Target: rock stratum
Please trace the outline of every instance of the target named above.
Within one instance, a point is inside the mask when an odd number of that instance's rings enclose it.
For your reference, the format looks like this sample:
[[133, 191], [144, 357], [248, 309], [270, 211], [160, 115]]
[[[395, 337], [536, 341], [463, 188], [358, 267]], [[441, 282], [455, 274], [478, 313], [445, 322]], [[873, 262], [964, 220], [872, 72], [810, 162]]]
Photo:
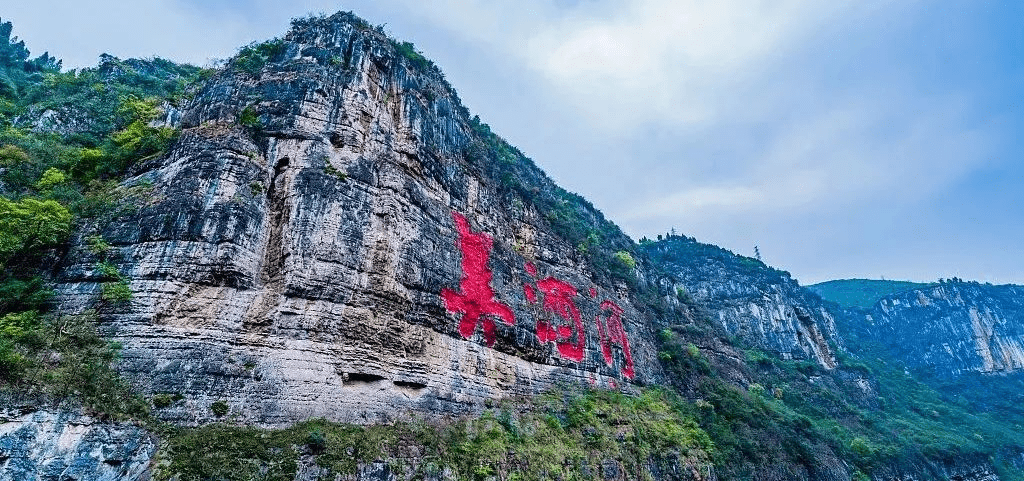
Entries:
[[775, 354], [784, 359], [809, 360], [829, 369], [836, 367], [835, 348], [841, 344], [833, 311], [815, 295], [803, 288], [786, 272], [771, 268], [758, 260], [737, 255], [719, 247], [698, 242], [693, 238], [674, 236], [661, 242], [644, 245], [645, 250], [665, 274], [665, 278], [677, 296], [705, 309], [709, 317], [725, 332], [740, 339], [744, 343]]
[[[421, 57], [401, 53], [401, 46], [352, 16], [341, 14], [314, 22], [298, 22], [282, 41], [270, 43], [267, 63], [253, 70], [227, 68], [208, 81], [180, 113], [181, 137], [164, 157], [147, 164], [125, 184], [150, 189], [151, 195], [136, 213], [99, 229], [115, 250], [111, 260], [131, 281], [132, 303], [100, 312], [100, 327], [124, 346], [121, 371], [147, 393], [178, 393], [186, 400], [162, 414], [169, 420], [191, 424], [212, 419], [206, 406], [223, 399], [237, 418], [261, 424], [281, 424], [312, 417], [359, 423], [383, 422], [405, 412], [458, 413], [470, 411], [487, 399], [535, 393], [560, 383], [595, 385], [649, 383], [660, 376], [649, 334], [655, 319], [638, 309], [626, 284], [598, 277], [576, 245], [554, 233], [549, 220], [531, 198], [504, 191], [489, 159], [480, 154], [488, 142], [436, 67], [415, 64]], [[58, 292], [65, 312], [89, 310], [101, 288], [94, 257], [82, 250], [59, 280]], [[507, 172], [538, 196], [561, 191], [517, 151], [504, 160]], [[629, 245], [628, 239], [588, 205], [573, 211], [596, 231], [612, 233], [605, 242]]]
[[881, 298], [872, 309], [850, 312], [847, 330], [860, 349], [880, 349], [912, 370], [926, 371], [933, 375], [948, 378], [968, 373], [999, 374], [1019, 373], [1024, 367], [1024, 287], [1013, 285], [994, 286], [956, 280]]

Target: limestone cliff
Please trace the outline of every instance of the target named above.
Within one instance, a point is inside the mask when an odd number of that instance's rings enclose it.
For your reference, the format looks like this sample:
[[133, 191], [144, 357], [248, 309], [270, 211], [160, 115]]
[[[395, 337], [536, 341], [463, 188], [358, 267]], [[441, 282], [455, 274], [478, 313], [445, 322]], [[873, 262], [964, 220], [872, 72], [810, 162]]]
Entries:
[[156, 438], [139, 427], [128, 423], [116, 423], [104, 422], [85, 415], [66, 411], [37, 410], [31, 407], [22, 410], [6, 407], [0, 414], [0, 480], [7, 481], [36, 480], [60, 480], [73, 479], [103, 481], [144, 478], [149, 470], [150, 459], [156, 450]]
[[[172, 459], [192, 459], [193, 479], [217, 478], [203, 472], [209, 452], [262, 476], [274, 467], [294, 467], [283, 479], [502, 479], [531, 462], [542, 467], [545, 480], [562, 471], [603, 479], [998, 479], [988, 456], [1004, 446], [974, 444], [966, 452], [942, 425], [961, 411], [927, 411], [928, 421], [900, 416], [911, 404], [892, 404], [867, 366], [837, 366], [837, 350], [875, 335], [893, 343], [912, 332], [932, 305], [944, 303], [931, 339], [901, 356], [933, 353], [936, 338], [967, 339], [943, 351], [969, 353], [939, 364], [993, 372], [1021, 367], [1014, 320], [1020, 291], [1011, 289], [994, 299], [951, 289], [883, 303], [865, 324], [799, 286], [788, 273], [680, 235], [638, 246], [584, 199], [559, 188], [526, 157], [466, 111], [440, 71], [408, 44], [395, 41], [349, 13], [330, 16], [297, 20], [284, 38], [249, 46], [195, 87], [186, 102], [165, 103], [150, 125], [181, 129], [170, 149], [131, 158], [132, 171], [121, 182], [122, 204], [108, 214], [85, 216], [70, 245], [51, 255], [58, 322], [62, 314], [95, 311], [101, 333], [123, 345], [117, 367], [153, 408], [154, 417], [138, 414], [139, 426], [81, 414], [72, 399], [44, 400], [4, 413], [0, 431], [0, 479], [73, 476], [77, 479], [190, 479]], [[404, 425], [442, 429], [453, 415], [480, 412], [484, 430], [421, 445], [396, 436], [387, 450], [362, 452], [336, 435]], [[666, 391], [649, 388], [612, 406], [567, 402], [607, 390], [577, 391], [585, 385], [632, 392], [647, 384], [677, 387], [682, 396], [623, 415], [618, 408]], [[23, 121], [37, 131], [72, 137], [91, 127], [72, 101], [62, 108], [35, 112]], [[561, 408], [520, 409], [529, 400], [489, 401], [529, 395], [567, 384]], [[487, 444], [490, 467], [463, 444], [504, 436], [531, 444], [533, 459], [515, 452], [514, 444]], [[571, 449], [552, 453], [551, 437], [528, 439], [540, 425], [565, 435], [572, 426]], [[343, 471], [322, 460], [332, 457], [354, 464]], [[388, 423], [396, 418], [425, 416], [429, 422]], [[909, 444], [939, 438], [929, 452]], [[312, 418], [378, 426], [362, 429]], [[680, 444], [698, 433], [707, 444]], [[438, 446], [458, 452], [441, 461]], [[635, 444], [637, 451], [608, 449]]]
[[[636, 307], [626, 281], [635, 274], [614, 277], [595, 267], [583, 244], [556, 229], [568, 216], [575, 227], [599, 234], [603, 249], [629, 248], [633, 243], [588, 204], [558, 188], [527, 159], [471, 118], [439, 71], [406, 44], [399, 44], [349, 14], [297, 21], [284, 39], [250, 47], [207, 82], [180, 114], [181, 137], [166, 155], [148, 162], [125, 184], [145, 194], [134, 212], [97, 227], [95, 232], [115, 247], [109, 259], [129, 281], [134, 295], [129, 303], [100, 303], [101, 329], [124, 345], [121, 371], [145, 392], [182, 395], [182, 399], [158, 414], [181, 424], [213, 420], [209, 405], [223, 399], [233, 419], [277, 425], [314, 416], [360, 423], [380, 422], [408, 412], [466, 412], [490, 398], [532, 393], [560, 382], [609, 385], [649, 382], [659, 376], [649, 331], [653, 318]], [[64, 311], [95, 308], [102, 278], [95, 255], [80, 247], [58, 281]]]
[[703, 307], [710, 319], [726, 332], [741, 339], [747, 344], [777, 354], [784, 359], [804, 359], [814, 361], [829, 369], [836, 367], [834, 346], [841, 345], [836, 330], [834, 312], [815, 295], [803, 288], [786, 272], [771, 268], [757, 260], [736, 255], [724, 249], [681, 236], [671, 236], [666, 240], [644, 245], [644, 250], [663, 271], [664, 278], [680, 301], [695, 303]]
[[1024, 287], [1012, 285], [994, 286], [969, 282], [949, 281], [940, 284], [883, 298], [871, 310], [850, 312], [848, 324], [843, 326], [850, 339], [851, 347], [861, 350], [880, 349], [909, 368], [944, 377], [970, 372], [991, 373], [1009, 373], [1024, 370]]

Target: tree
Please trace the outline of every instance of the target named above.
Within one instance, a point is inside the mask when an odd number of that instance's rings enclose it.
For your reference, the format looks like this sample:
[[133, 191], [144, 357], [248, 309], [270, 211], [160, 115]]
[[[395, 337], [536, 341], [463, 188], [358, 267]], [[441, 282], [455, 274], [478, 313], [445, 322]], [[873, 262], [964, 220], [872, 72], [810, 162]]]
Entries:
[[40, 200], [28, 198], [17, 202], [0, 196], [0, 264], [4, 264], [17, 255], [33, 256], [41, 249], [64, 242], [70, 234], [71, 226], [71, 213], [64, 206], [53, 200]]
[[759, 248], [756, 244], [754, 247], [755, 258], [759, 261], [762, 261], [761, 252], [760, 254]]
[[0, 22], [0, 98], [17, 99], [27, 85], [39, 82], [43, 79], [38, 73], [45, 72], [59, 72], [61, 65], [60, 61], [46, 53], [34, 59], [30, 59], [30, 53], [24, 42], [12, 36], [13, 26], [11, 22]]

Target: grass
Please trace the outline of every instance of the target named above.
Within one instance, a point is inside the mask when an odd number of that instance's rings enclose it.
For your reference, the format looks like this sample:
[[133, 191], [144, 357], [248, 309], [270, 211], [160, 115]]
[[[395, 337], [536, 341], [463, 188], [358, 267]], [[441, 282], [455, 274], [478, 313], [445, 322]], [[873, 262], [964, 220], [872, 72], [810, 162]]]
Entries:
[[334, 423], [319, 419], [301, 422], [284, 429], [266, 429], [216, 424], [197, 428], [165, 427], [155, 478], [188, 480], [209, 479], [294, 479], [299, 456], [316, 455], [315, 462], [332, 474], [354, 474], [359, 463], [387, 460], [395, 464], [405, 451], [420, 452], [413, 468], [419, 477], [449, 469], [460, 479], [481, 479], [495, 475], [502, 479], [534, 480], [551, 479], [588, 479], [605, 462], [614, 462], [633, 479], [649, 478], [651, 465], [704, 467], [710, 462], [714, 444], [693, 418], [679, 408], [685, 402], [666, 390], [648, 389], [633, 397], [610, 391], [577, 390], [557, 391], [529, 400], [510, 401], [486, 410], [479, 416], [452, 420], [401, 422], [392, 425], [358, 426]]

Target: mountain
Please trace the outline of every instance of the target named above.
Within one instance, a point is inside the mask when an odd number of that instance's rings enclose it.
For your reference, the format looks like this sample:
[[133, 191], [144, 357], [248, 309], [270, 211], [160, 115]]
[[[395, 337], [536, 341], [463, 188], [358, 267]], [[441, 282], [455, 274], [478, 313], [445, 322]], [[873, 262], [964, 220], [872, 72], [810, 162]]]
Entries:
[[[53, 59], [30, 65], [23, 45], [7, 39], [18, 60], [3, 64], [17, 88], [4, 90], [0, 121], [0, 479], [636, 479], [975, 480], [1022, 479], [1024, 443], [1009, 387], [1000, 398], [961, 403], [941, 389], [966, 389], [910, 369], [909, 362], [941, 360], [951, 373], [987, 375], [986, 363], [968, 355], [965, 324], [975, 318], [999, 337], [985, 337], [993, 367], [1015, 337], [1017, 290], [972, 292], [942, 283], [920, 310], [889, 291], [874, 311], [841, 307], [800, 286], [788, 273], [685, 236], [636, 244], [584, 199], [555, 185], [532, 161], [468, 112], [440, 70], [408, 43], [395, 40], [349, 12], [296, 19], [285, 37], [248, 45], [219, 69], [201, 69], [162, 60], [102, 58], [98, 67], [63, 73]], [[887, 341], [911, 335], [923, 321], [936, 333], [901, 351]], [[961, 339], [947, 360], [933, 346], [944, 339]]]
[[353, 17], [342, 15], [296, 22], [286, 37], [247, 48], [222, 71], [215, 73], [180, 109], [180, 136], [161, 158], [140, 164], [123, 183], [148, 189], [137, 210], [77, 235], [102, 237], [112, 248], [98, 256], [83, 246], [74, 252], [55, 285], [62, 310], [77, 314], [92, 308], [105, 280], [95, 266], [106, 261], [131, 281], [132, 301], [99, 313], [98, 323], [123, 345], [122, 372], [146, 393], [181, 395], [186, 400], [160, 412], [161, 418], [183, 423], [211, 422], [217, 417], [206, 407], [222, 399], [238, 419], [265, 425], [281, 425], [312, 417], [359, 423], [385, 422], [400, 413], [461, 414], [475, 411], [488, 398], [537, 393], [560, 383], [653, 383], [660, 375], [650, 334], [655, 318], [639, 308], [621, 275], [599, 262], [622, 264], [610, 252], [631, 256], [632, 242], [587, 203], [555, 186], [534, 164], [471, 118], [439, 71], [414, 52]]
[[807, 288], [824, 299], [836, 303], [845, 308], [870, 308], [885, 296], [927, 287], [931, 284], [905, 281], [858, 279], [844, 279], [823, 282], [807, 286]]
[[881, 298], [870, 310], [851, 317], [848, 336], [854, 349], [874, 352], [881, 351], [888, 357], [897, 359], [910, 369], [942, 377], [949, 377], [971, 372], [988, 374], [1011, 373], [1024, 369], [1024, 287], [1012, 285], [993, 286], [951, 279], [935, 285]]
[[646, 243], [641, 246], [656, 265], [667, 272], [677, 295], [706, 308], [720, 328], [730, 335], [738, 338], [744, 343], [772, 353], [783, 359], [811, 360], [829, 369], [836, 367], [835, 350], [841, 342], [836, 331], [834, 316], [819, 299], [799, 286], [789, 273], [768, 267], [759, 260], [734, 254], [724, 249], [682, 236], [669, 236], [664, 242]]

